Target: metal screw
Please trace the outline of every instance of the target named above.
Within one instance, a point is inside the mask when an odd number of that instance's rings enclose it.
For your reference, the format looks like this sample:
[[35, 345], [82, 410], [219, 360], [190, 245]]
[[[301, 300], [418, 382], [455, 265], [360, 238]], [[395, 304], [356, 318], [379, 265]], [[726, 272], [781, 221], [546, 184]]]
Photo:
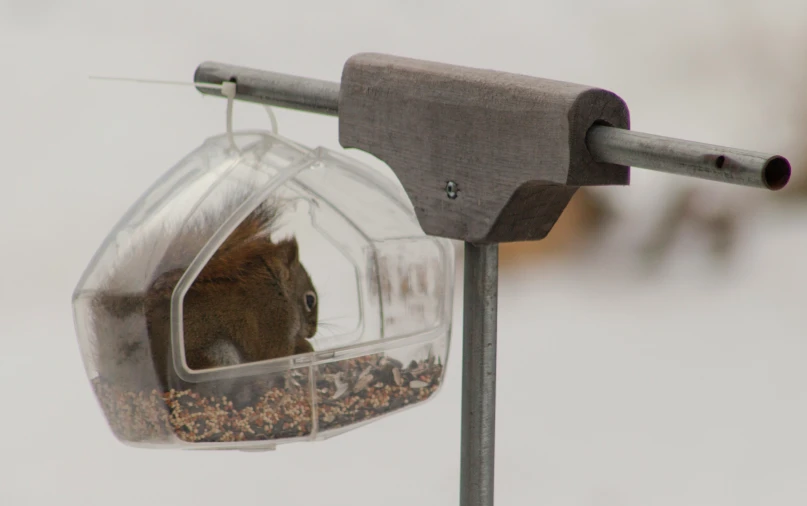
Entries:
[[454, 181], [449, 181], [446, 186], [445, 189], [448, 198], [452, 199], [456, 199], [457, 197], [458, 187], [457, 183], [453, 182]]

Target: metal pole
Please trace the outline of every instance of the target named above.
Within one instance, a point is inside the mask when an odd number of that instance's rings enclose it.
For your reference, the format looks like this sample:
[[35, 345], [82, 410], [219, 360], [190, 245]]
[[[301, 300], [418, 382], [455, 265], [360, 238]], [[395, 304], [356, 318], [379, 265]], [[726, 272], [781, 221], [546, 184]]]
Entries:
[[[791, 170], [789, 162], [780, 156], [674, 139], [606, 126], [595, 125], [589, 130], [586, 141], [589, 151], [597, 161], [682, 175], [703, 179], [779, 191], [789, 181]], [[267, 105], [282, 107], [333, 116], [338, 116], [340, 83], [319, 80], [206, 61], [197, 68], [194, 80], [197, 84], [220, 84], [225, 81], [237, 80], [237, 99]], [[221, 96], [220, 90], [201, 86], [196, 89], [204, 94]]]
[[495, 421], [496, 397], [496, 351], [498, 284], [498, 244], [478, 246], [466, 242], [464, 265], [464, 299], [462, 409], [461, 450], [460, 506], [492, 506], [494, 497]]
[[615, 164], [640, 167], [663, 172], [740, 185], [778, 190], [786, 185], [790, 177], [791, 167], [784, 157], [681, 140], [605, 126], [594, 126], [588, 132], [586, 140], [587, 147], [595, 159]]
[[[193, 81], [198, 84], [220, 84], [227, 81], [236, 81], [236, 99], [256, 103], [333, 116], [338, 115], [338, 107], [340, 83], [319, 80], [212, 62], [206, 62], [197, 67]], [[204, 94], [222, 96], [220, 89], [197, 86], [197, 90]]]

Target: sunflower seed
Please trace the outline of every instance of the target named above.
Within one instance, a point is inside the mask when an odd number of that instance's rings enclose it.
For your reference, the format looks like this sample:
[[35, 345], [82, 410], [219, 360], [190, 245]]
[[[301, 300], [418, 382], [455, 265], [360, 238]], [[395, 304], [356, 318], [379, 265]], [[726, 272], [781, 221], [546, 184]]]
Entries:
[[367, 366], [361, 373], [358, 378], [358, 381], [360, 381], [364, 378], [368, 376], [374, 368], [373, 366]]
[[347, 383], [342, 383], [342, 384], [338, 386], [336, 390], [332, 399], [337, 400], [341, 398], [346, 393], [347, 393], [349, 388]]
[[370, 385], [374, 379], [373, 374], [368, 374], [362, 377], [354, 386], [353, 391], [355, 393], [362, 391]]

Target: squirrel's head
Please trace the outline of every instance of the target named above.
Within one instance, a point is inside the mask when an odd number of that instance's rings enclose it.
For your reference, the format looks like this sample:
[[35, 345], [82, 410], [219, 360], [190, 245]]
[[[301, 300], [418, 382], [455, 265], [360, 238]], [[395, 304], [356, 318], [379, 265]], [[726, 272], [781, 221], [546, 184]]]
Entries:
[[299, 313], [300, 329], [298, 335], [298, 340], [312, 338], [317, 331], [318, 319], [318, 308], [319, 304], [318, 295], [309, 274], [300, 261], [298, 244], [295, 238], [281, 240], [277, 245], [277, 258], [281, 260], [288, 274], [288, 282], [289, 296], [292, 300], [293, 305], [298, 308]]

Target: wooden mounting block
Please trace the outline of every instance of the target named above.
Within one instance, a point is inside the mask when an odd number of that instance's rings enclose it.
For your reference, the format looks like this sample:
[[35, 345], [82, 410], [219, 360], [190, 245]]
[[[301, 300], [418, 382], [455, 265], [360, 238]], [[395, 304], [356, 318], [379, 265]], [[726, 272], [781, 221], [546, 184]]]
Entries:
[[[480, 244], [544, 239], [577, 190], [582, 185], [629, 185], [630, 167], [594, 162], [585, 145], [585, 135], [596, 122], [629, 129], [629, 110], [622, 99], [609, 91], [565, 82], [364, 52], [348, 59], [343, 70], [339, 100], [339, 139], [342, 147], [362, 149], [385, 162], [397, 175], [413, 204], [421, 226], [426, 234]], [[457, 192], [446, 192], [450, 181]]]

